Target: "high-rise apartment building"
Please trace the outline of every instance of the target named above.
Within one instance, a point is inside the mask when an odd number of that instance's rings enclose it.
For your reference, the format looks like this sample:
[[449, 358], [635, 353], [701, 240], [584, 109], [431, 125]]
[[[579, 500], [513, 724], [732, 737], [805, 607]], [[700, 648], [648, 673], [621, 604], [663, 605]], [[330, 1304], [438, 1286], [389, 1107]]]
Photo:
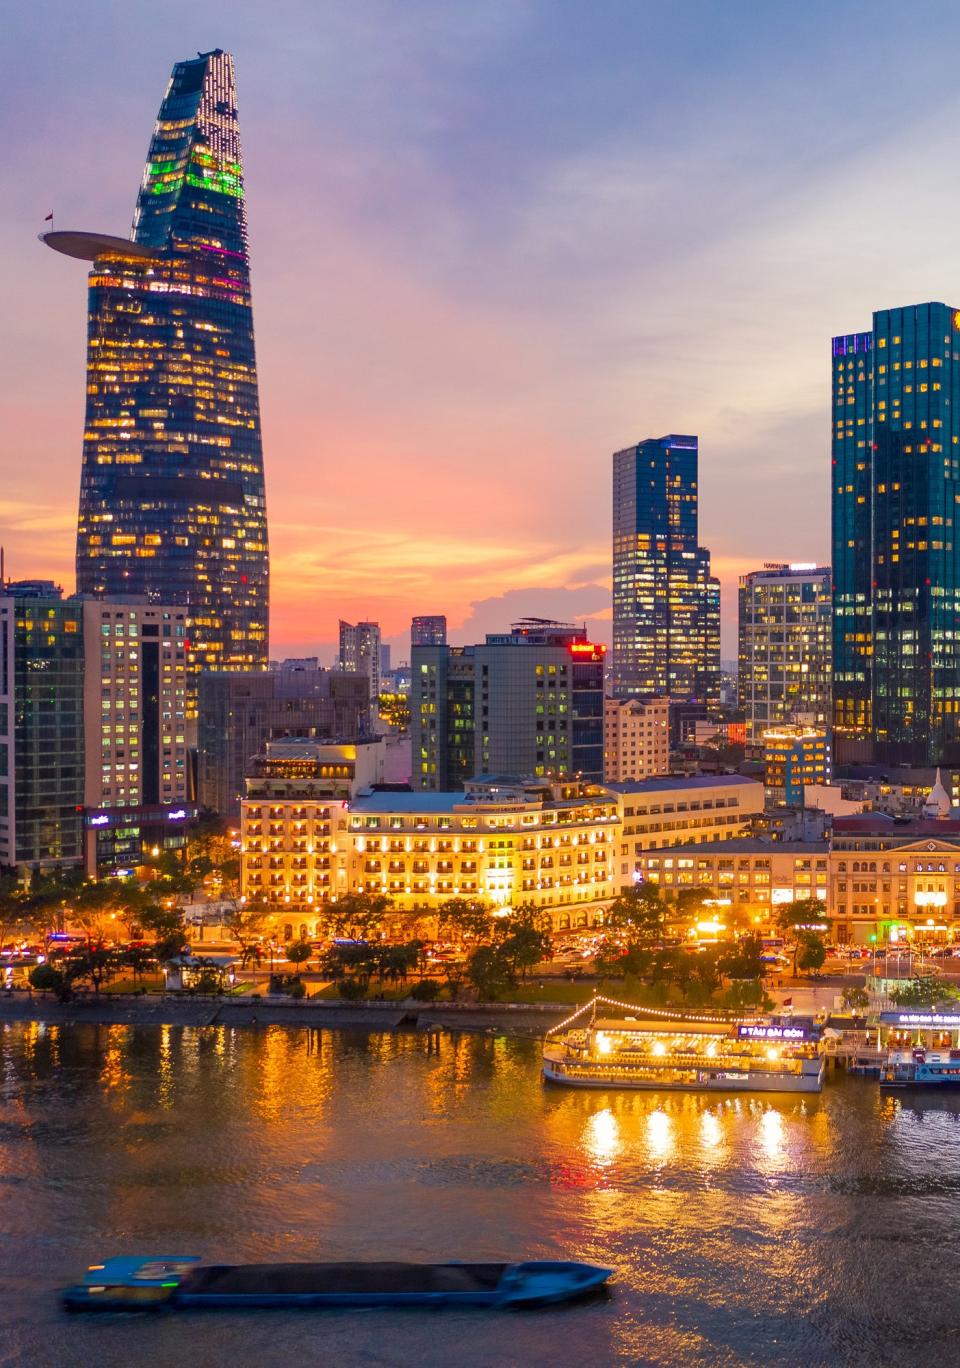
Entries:
[[148, 604], [143, 599], [105, 600], [87, 598], [74, 601], [82, 621], [84, 664], [84, 744], [85, 866], [92, 877], [105, 868], [137, 866], [159, 852], [177, 851], [185, 845], [187, 824], [197, 811], [190, 800], [192, 787], [186, 738], [187, 663], [186, 659], [186, 608]]
[[25, 873], [34, 869], [45, 871], [80, 865], [83, 857], [84, 751], [83, 687], [84, 671], [81, 604], [62, 598], [62, 591], [50, 581], [9, 583], [0, 594], [0, 867]]
[[709, 552], [698, 544], [698, 442], [695, 436], [672, 435], [645, 441], [613, 454], [613, 685], [616, 695], [665, 695], [676, 701], [696, 701], [718, 706], [720, 663], [720, 582], [711, 576]]
[[381, 631], [378, 623], [365, 621], [352, 624], [340, 619], [339, 626], [339, 647], [338, 668], [343, 671], [361, 674], [368, 678], [370, 699], [374, 707], [381, 692]]
[[366, 675], [321, 669], [315, 659], [280, 662], [270, 671], [214, 672], [200, 678], [198, 756], [200, 803], [232, 821], [238, 820], [245, 781], [252, 762], [268, 742], [293, 737], [312, 743], [321, 739], [353, 742], [367, 734], [370, 708], [369, 683]]
[[739, 578], [739, 650], [738, 673], [739, 705], [746, 715], [747, 741], [759, 742], [764, 731], [772, 725], [790, 722], [798, 712], [807, 715], [814, 724], [823, 727], [831, 723], [831, 668], [832, 602], [830, 569], [806, 564], [770, 564]]
[[832, 339], [832, 515], [834, 592], [833, 693], [836, 761], [873, 759], [885, 764], [932, 764], [960, 760], [960, 548], [955, 527], [960, 493], [960, 310], [935, 302], [874, 312], [872, 330]]
[[411, 646], [442, 646], [447, 644], [447, 621], [445, 615], [420, 615], [412, 617], [411, 628]]
[[666, 698], [626, 698], [622, 699], [607, 697], [604, 703], [604, 778], [606, 782], [637, 781], [669, 773], [670, 735], [669, 702]]
[[484, 643], [467, 647], [427, 646], [412, 648], [411, 732], [414, 788], [450, 791], [476, 775], [493, 774], [523, 777], [576, 777], [599, 783], [603, 775], [603, 683], [605, 647], [587, 641], [585, 629], [541, 619], [526, 619], [504, 634], [488, 634]]
[[46, 233], [48, 246], [90, 263], [86, 410], [77, 548], [77, 590], [102, 598], [136, 594], [154, 603], [183, 605], [188, 611], [188, 659], [192, 669], [245, 669], [267, 663], [268, 550], [258, 391], [251, 304], [244, 187], [232, 56], [218, 50], [175, 65], [156, 123], [138, 198], [131, 240], [86, 231]]

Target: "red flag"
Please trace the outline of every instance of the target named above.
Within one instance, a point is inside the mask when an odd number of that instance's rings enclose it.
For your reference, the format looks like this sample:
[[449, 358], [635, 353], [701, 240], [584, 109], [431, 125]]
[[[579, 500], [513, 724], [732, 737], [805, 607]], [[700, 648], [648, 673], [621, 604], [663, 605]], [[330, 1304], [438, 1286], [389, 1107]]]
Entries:
[[782, 999], [781, 1006], [784, 1007], [792, 1007], [792, 996], [791, 998]]
[[45, 222], [52, 221], [54, 216], [52, 212], [46, 216], [44, 220]]

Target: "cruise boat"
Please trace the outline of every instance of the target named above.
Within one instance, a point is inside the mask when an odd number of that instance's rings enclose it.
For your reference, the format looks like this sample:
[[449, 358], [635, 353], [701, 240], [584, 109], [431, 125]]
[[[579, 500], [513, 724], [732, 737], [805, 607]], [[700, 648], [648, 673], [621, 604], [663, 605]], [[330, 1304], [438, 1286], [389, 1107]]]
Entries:
[[960, 1088], [960, 1012], [927, 1008], [883, 1012], [880, 1016], [880, 1045], [886, 1052], [880, 1071], [880, 1087], [936, 1089]]
[[646, 1009], [597, 997], [546, 1035], [543, 1051], [543, 1076], [550, 1082], [581, 1088], [763, 1092], [819, 1092], [823, 1086], [823, 1057], [818, 1030], [809, 1022], [761, 1017], [733, 1019], [716, 1015]]
[[931, 1052], [917, 1050], [911, 1053], [891, 1051], [881, 1066], [880, 1085], [887, 1088], [960, 1088], [960, 1052], [953, 1050], [945, 1052]]

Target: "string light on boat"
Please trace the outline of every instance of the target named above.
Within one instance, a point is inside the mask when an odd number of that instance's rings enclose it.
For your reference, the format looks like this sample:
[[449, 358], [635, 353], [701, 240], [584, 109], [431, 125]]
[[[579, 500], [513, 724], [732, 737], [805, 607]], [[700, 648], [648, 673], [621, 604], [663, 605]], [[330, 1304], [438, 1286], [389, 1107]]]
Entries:
[[621, 1010], [633, 1016], [649, 1017], [683, 1023], [686, 1022], [717, 1025], [738, 1025], [753, 1024], [763, 1019], [755, 1015], [747, 1017], [725, 1015], [688, 1013], [681, 1010], [660, 1009], [614, 1000], [602, 995], [596, 995], [579, 1008], [568, 1018], [549, 1030], [550, 1035], [563, 1031], [585, 1012], [599, 1003]]

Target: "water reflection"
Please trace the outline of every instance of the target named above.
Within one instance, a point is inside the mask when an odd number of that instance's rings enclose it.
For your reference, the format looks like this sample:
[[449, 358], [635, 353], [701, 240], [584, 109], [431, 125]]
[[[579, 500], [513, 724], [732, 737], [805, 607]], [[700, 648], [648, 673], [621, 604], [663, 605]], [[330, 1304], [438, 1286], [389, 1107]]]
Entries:
[[657, 1109], [649, 1114], [646, 1119], [646, 1138], [649, 1151], [654, 1160], [661, 1163], [666, 1161], [671, 1155], [675, 1147], [674, 1130], [672, 1119], [663, 1109]]
[[536, 1042], [503, 1037], [339, 1034], [330, 1031], [21, 1027], [1, 1032], [0, 1182], [5, 1238], [0, 1297], [18, 1310], [7, 1360], [37, 1368], [55, 1364], [230, 1362], [315, 1361], [317, 1325], [308, 1318], [178, 1323], [148, 1330], [136, 1319], [64, 1328], [51, 1293], [94, 1255], [144, 1246], [189, 1247], [212, 1259], [329, 1258], [574, 1256], [608, 1262], [619, 1270], [616, 1297], [556, 1319], [341, 1317], [323, 1321], [324, 1353], [333, 1362], [516, 1365], [603, 1363], [898, 1363], [897, 1338], [905, 1324], [930, 1363], [947, 1361], [960, 1280], [953, 1249], [960, 1166], [960, 1106], [928, 1106], [881, 1097], [875, 1085], [854, 1081], [832, 1085], [818, 1098], [583, 1092], [542, 1086]]
[[605, 1108], [589, 1118], [584, 1128], [583, 1145], [592, 1160], [601, 1167], [607, 1167], [618, 1154], [620, 1147], [620, 1128], [617, 1120], [610, 1108]]

